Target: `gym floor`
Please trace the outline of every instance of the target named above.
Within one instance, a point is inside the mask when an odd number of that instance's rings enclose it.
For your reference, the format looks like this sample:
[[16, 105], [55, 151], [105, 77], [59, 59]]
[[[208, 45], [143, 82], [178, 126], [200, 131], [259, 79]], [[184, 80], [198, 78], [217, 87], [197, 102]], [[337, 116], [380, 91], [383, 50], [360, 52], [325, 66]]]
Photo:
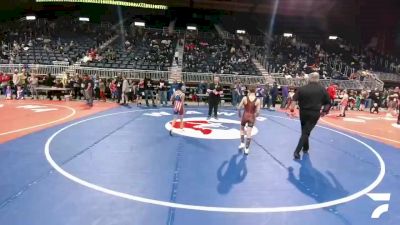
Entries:
[[85, 107], [83, 102], [25, 101], [0, 101], [0, 177], [0, 224], [10, 225], [79, 224], [189, 225], [220, 225], [313, 224], [335, 225], [396, 224], [400, 219], [400, 129], [393, 118], [361, 112], [349, 112], [346, 118], [337, 118], [334, 111], [328, 116], [322, 119], [311, 135], [310, 153], [297, 162], [292, 155], [300, 134], [300, 126], [297, 118], [290, 118], [283, 112], [262, 111], [262, 115], [258, 118], [249, 156], [245, 156], [236, 149], [239, 144], [239, 122], [236, 112], [227, 108], [220, 109], [219, 120], [207, 121], [205, 107], [188, 107], [183, 131], [175, 130], [172, 137], [168, 133], [172, 117], [170, 108], [117, 107], [114, 103], [98, 103], [91, 109]]

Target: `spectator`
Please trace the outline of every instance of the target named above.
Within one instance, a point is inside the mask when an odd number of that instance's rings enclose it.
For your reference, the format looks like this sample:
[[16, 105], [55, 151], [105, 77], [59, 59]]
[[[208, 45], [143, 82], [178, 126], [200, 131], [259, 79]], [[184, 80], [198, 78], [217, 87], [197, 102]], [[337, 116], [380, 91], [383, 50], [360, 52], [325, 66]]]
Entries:
[[232, 103], [233, 107], [236, 107], [241, 101], [242, 95], [243, 97], [242, 91], [241, 84], [239, 79], [236, 79], [233, 85], [232, 90]]
[[76, 75], [73, 81], [73, 85], [74, 97], [76, 99], [81, 99], [82, 95], [81, 91], [82, 83], [83, 83], [82, 80], [79, 75]]
[[122, 96], [122, 85], [123, 79], [121, 74], [118, 74], [118, 75], [116, 79], [117, 95], [117, 103], [119, 104], [121, 100]]
[[100, 96], [99, 81], [100, 79], [98, 75], [94, 75], [93, 77], [94, 85], [94, 96], [97, 100], [98, 98], [99, 100]]
[[158, 86], [159, 92], [160, 103], [162, 106], [166, 106], [168, 105], [167, 98], [167, 84], [168, 86], [167, 80], [166, 82], [164, 78], [161, 78], [159, 82], [159, 88]]
[[330, 98], [331, 104], [333, 106], [334, 106], [335, 100], [337, 96], [336, 95], [337, 89], [337, 85], [333, 83], [331, 83], [329, 87], [327, 89], [328, 94]]
[[263, 102], [264, 100], [265, 92], [264, 85], [262, 85], [262, 84], [258, 82], [257, 85], [255, 93], [256, 97], [261, 101], [259, 102]]
[[376, 90], [372, 91], [371, 90], [369, 97], [371, 99], [370, 112], [371, 113], [375, 113], [373, 112], [379, 113], [379, 92]]
[[270, 92], [272, 104], [272, 109], [275, 109], [276, 102], [278, 94], [278, 87], [276, 82], [274, 82], [273, 86]]
[[[50, 73], [48, 73], [44, 80], [43, 84], [48, 87], [53, 87], [55, 83], [54, 84], [54, 79]], [[47, 94], [47, 98], [50, 100], [52, 100], [53, 91], [48, 91]]]
[[0, 73], [0, 82], [1, 90], [3, 95], [6, 95], [6, 92], [7, 88], [10, 84], [11, 79], [10, 76], [9, 76], [5, 73]]
[[84, 84], [84, 88], [85, 96], [87, 103], [88, 106], [91, 107], [93, 106], [93, 91], [94, 83], [90, 76], [87, 74], [85, 74], [84, 77], [85, 77]]
[[[198, 85], [197, 90], [197, 94], [200, 94], [203, 95], [207, 93], [207, 83], [203, 80], [202, 79]], [[199, 101], [205, 101], [205, 98], [203, 97], [204, 96], [200, 97], [197, 95], [196, 96], [196, 100]]]
[[36, 75], [35, 74], [31, 74], [33, 75], [29, 78], [30, 90], [32, 95], [32, 99], [37, 98], [35, 99], [39, 99], [38, 94], [37, 88], [39, 83], [39, 81]]
[[288, 98], [289, 92], [288, 86], [284, 85], [283, 87], [282, 85], [282, 98], [281, 107], [279, 108], [284, 109], [286, 108], [287, 98]]
[[396, 112], [396, 110], [398, 107], [400, 95], [400, 92], [399, 87], [394, 88], [396, 89], [390, 91], [388, 95], [388, 116], [395, 116]]
[[175, 91], [176, 91], [179, 85], [177, 82], [178, 81], [174, 79], [173, 82], [170, 87], [169, 94], [171, 97]]
[[[64, 87], [62, 82], [60, 81], [62, 80], [56, 79], [55, 81], [55, 85], [53, 85], [57, 88], [62, 88]], [[54, 91], [54, 93], [60, 102], [62, 100], [61, 98], [62, 92], [63, 91]]]
[[12, 98], [12, 92], [11, 85], [8, 85], [6, 89], [5, 95], [7, 100], [11, 100]]
[[267, 109], [270, 109], [271, 103], [271, 95], [270, 97], [271, 88], [269, 84], [267, 84], [269, 83], [265, 84], [265, 88], [263, 89], [265, 89], [264, 93], [265, 93], [263, 101], [263, 107], [264, 109], [266, 104], [267, 105]]
[[144, 95], [145, 95], [144, 90], [145, 92], [145, 86], [144, 79], [140, 79], [140, 80], [137, 86], [137, 105], [141, 105], [141, 101]]
[[145, 97], [146, 106], [149, 107], [148, 99], [149, 97], [151, 98], [153, 107], [156, 107], [154, 99], [153, 88], [153, 84], [152, 80], [148, 77], [146, 77], [144, 81]]
[[114, 102], [115, 101], [118, 99], [118, 92], [117, 90], [116, 79], [113, 79], [110, 84], [109, 87], [111, 94], [111, 98]]
[[128, 76], [124, 75], [122, 85], [122, 94], [121, 101], [122, 101], [121, 105], [127, 105], [128, 103], [128, 99], [129, 87], [129, 83], [127, 79], [127, 77]]
[[105, 103], [106, 101], [106, 96], [105, 91], [106, 93], [106, 85], [104, 80], [103, 79], [99, 79], [99, 92], [100, 100], [104, 101]]

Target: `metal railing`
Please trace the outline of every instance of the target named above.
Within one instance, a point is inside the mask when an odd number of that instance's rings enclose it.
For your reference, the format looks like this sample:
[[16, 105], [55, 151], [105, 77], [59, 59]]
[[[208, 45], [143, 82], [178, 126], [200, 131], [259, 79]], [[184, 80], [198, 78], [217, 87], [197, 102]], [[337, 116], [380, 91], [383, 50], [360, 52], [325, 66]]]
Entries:
[[390, 82], [400, 82], [400, 74], [392, 73], [377, 72], [373, 72], [380, 80]]
[[63, 76], [67, 71], [71, 75], [79, 74], [81, 75], [85, 74], [92, 75], [99, 75], [100, 78], [109, 79], [113, 78], [119, 75], [126, 76], [130, 79], [134, 79], [136, 80], [143, 79], [146, 77], [156, 80], [163, 79], [170, 79], [170, 71], [141, 70], [131, 69], [122, 69], [102, 68], [98, 68], [78, 66], [46, 65], [35, 65], [27, 64], [29, 65], [17, 64], [1, 64], [0, 69], [3, 73], [12, 74], [15, 70], [22, 71], [20, 70], [25, 69], [32, 73], [39, 75], [46, 75], [50, 73], [55, 76]]
[[53, 74], [58, 75], [63, 73], [71, 66], [63, 65], [48, 65], [28, 64], [0, 64], [0, 69], [3, 73], [10, 74], [14, 73], [15, 70], [22, 71], [20, 70], [25, 69], [37, 75], [42, 75]]
[[[371, 85], [372, 83], [368, 84], [367, 81], [363, 83], [358, 80], [340, 80], [322, 79], [324, 80], [320, 80], [320, 84], [325, 87], [328, 87], [332, 82], [336, 83], [339, 87], [339, 89], [360, 90], [364, 89], [366, 87], [363, 85]], [[299, 87], [308, 84], [308, 79], [300, 78], [291, 78], [279, 77], [275, 77], [275, 81], [276, 81], [278, 85], [283, 85], [291, 87]]]
[[[130, 79], [138, 80], [148, 77], [154, 80], [165, 79], [171, 79], [171, 71], [142, 70], [130, 69], [95, 68], [91, 67], [84, 67], [80, 65], [67, 66], [59, 65], [34, 65], [12, 64], [0, 64], [0, 71], [8, 74], [12, 74], [16, 70], [20, 71], [24, 68], [30, 72], [39, 75], [51, 74], [57, 76], [63, 76], [67, 71], [70, 75], [81, 74], [98, 75], [100, 78], [111, 79], [119, 75], [126, 76]], [[207, 82], [212, 82], [215, 76], [219, 76], [222, 84], [231, 84], [235, 82], [235, 80], [240, 79], [242, 83], [246, 85], [263, 84], [268, 83], [264, 76], [259, 76], [240, 75], [232, 74], [218, 74], [204, 73], [182, 72], [182, 80], [186, 83], [197, 83], [203, 80]], [[338, 84], [340, 89], [351, 89], [355, 90], [368, 89], [372, 90], [373, 89], [383, 90], [383, 82], [371, 76], [362, 80], [321, 80], [321, 84], [327, 87], [330, 83], [334, 82]], [[298, 87], [307, 84], [309, 80], [302, 78], [289, 78], [283, 77], [283, 74], [278, 73], [274, 74], [271, 74], [279, 85], [285, 85], [293, 87]], [[375, 73], [377, 77], [387, 74], [381, 73]]]
[[163, 71], [147, 70], [125, 69], [115, 69], [103, 68], [83, 67], [79, 66], [74, 68], [75, 73], [79, 74], [98, 75], [100, 78], [109, 79], [115, 78], [117, 75], [127, 76], [128, 79], [132, 79], [136, 80], [143, 79], [146, 77], [150, 78], [154, 80], [158, 80], [162, 78], [165, 79], [169, 79], [170, 77], [170, 71]]
[[[381, 79], [377, 72], [362, 70], [357, 71], [358, 75], [359, 73], [359, 78], [361, 83], [366, 89], [373, 90], [377, 89], [378, 90], [383, 91], [384, 86], [384, 82]], [[363, 79], [360, 78], [363, 77]]]
[[227, 74], [221, 74], [201, 73], [187, 72], [183, 72], [182, 75], [182, 80], [186, 83], [194, 83], [202, 81], [211, 82], [212, 82], [215, 76], [221, 77], [220, 78], [220, 82], [223, 84], [232, 84], [236, 81], [234, 80], [240, 79], [241, 82], [246, 85], [253, 85], [258, 83], [263, 84], [267, 83], [266, 82], [265, 78], [261, 76], [249, 76], [245, 75]]

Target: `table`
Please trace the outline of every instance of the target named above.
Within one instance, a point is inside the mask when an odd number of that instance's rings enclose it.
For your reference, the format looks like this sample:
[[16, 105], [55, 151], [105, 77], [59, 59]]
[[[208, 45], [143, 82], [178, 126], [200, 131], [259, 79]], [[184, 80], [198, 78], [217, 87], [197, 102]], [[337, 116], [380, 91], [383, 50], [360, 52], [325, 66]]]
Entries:
[[62, 92], [66, 92], [71, 90], [71, 88], [61, 88], [55, 87], [43, 86], [39, 86], [35, 89], [39, 92], [42, 91], [42, 92], [46, 92], [46, 96], [47, 96], [49, 91], [58, 91], [62, 93]]

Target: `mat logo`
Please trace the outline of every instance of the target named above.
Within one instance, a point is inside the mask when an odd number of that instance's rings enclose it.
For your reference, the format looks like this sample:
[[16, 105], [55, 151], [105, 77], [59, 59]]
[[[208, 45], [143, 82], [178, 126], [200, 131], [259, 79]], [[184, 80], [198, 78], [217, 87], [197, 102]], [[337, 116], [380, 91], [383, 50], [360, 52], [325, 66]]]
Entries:
[[202, 112], [194, 111], [188, 111], [184, 114], [189, 115], [191, 115], [198, 114], [196, 115], [203, 114]]
[[165, 112], [153, 112], [151, 113], [144, 113], [143, 115], [147, 116], [158, 117], [166, 116], [170, 116], [172, 114]]
[[24, 106], [19, 106], [15, 108], [19, 108], [31, 110], [36, 113], [46, 112], [51, 111], [55, 111], [59, 109], [55, 108], [51, 108], [46, 106], [34, 105], [22, 105]]
[[216, 114], [221, 115], [228, 116], [232, 116], [236, 114], [237, 113], [229, 112], [219, 112]]
[[[173, 133], [181, 135], [195, 138], [206, 139], [240, 139], [240, 122], [235, 120], [221, 118], [217, 120], [212, 119], [208, 120], [204, 117], [195, 117], [193, 118], [188, 118], [184, 119], [184, 129], [180, 129], [180, 123], [178, 122], [174, 125]], [[170, 121], [165, 124], [165, 128], [168, 130], [172, 130], [172, 122]], [[258, 128], [254, 127], [251, 135], [256, 135], [258, 132]]]

